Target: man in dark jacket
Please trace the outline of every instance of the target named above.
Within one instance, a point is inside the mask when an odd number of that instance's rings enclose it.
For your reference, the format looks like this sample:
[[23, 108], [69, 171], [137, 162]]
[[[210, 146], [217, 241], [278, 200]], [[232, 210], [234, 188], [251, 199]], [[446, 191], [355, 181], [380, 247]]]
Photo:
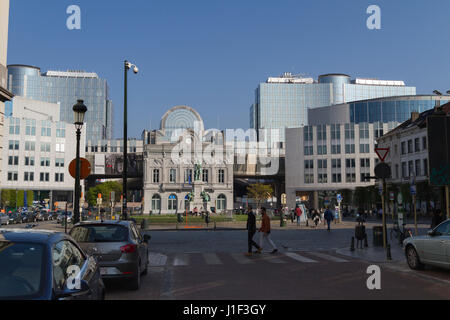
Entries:
[[245, 256], [251, 256], [252, 254], [252, 247], [253, 245], [256, 249], [257, 247], [257, 253], [261, 253], [262, 249], [261, 248], [257, 243], [253, 241], [253, 238], [256, 232], [256, 217], [253, 211], [251, 206], [248, 207], [248, 208], [247, 231], [248, 229], [248, 251]]
[[330, 231], [330, 226], [331, 222], [333, 219], [333, 215], [331, 210], [327, 207], [325, 212], [324, 215], [324, 219], [326, 220], [327, 224], [327, 230]]

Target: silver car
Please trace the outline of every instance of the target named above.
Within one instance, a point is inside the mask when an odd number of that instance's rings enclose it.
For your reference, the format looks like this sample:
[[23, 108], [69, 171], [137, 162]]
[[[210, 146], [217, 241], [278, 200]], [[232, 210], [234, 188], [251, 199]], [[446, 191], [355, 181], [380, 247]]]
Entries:
[[138, 290], [140, 286], [140, 276], [147, 274], [149, 256], [148, 253], [148, 243], [150, 236], [141, 234], [133, 221], [89, 221], [76, 224], [71, 230], [70, 234], [87, 254], [92, 255], [98, 259], [101, 273], [103, 279], [114, 279], [121, 278], [128, 279], [130, 288], [134, 290]]
[[0, 226], [3, 225], [9, 225], [9, 216], [5, 214], [1, 213], [0, 214]]
[[405, 239], [403, 244], [408, 265], [412, 269], [423, 269], [425, 265], [431, 265], [448, 269], [450, 269], [450, 220], [447, 220], [428, 232], [428, 235], [409, 238]]

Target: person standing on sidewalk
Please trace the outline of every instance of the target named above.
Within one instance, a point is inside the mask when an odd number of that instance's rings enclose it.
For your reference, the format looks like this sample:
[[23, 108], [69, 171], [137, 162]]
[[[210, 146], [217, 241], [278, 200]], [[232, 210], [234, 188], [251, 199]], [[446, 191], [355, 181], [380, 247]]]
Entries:
[[248, 233], [248, 251], [245, 256], [252, 256], [252, 247], [253, 247], [257, 248], [257, 253], [261, 253], [262, 249], [257, 243], [253, 241], [253, 238], [256, 232], [256, 217], [253, 211], [251, 206], [249, 206], [248, 209], [247, 229]]
[[324, 219], [327, 223], [327, 229], [328, 231], [332, 230], [330, 228], [331, 223], [333, 219], [333, 215], [330, 209], [327, 207], [324, 213]]
[[272, 240], [270, 234], [271, 230], [270, 229], [270, 219], [266, 212], [266, 208], [262, 207], [261, 209], [262, 213], [262, 222], [260, 230], [259, 228], [260, 236], [260, 248], [262, 251], [264, 239], [265, 240], [271, 245], [273, 249], [271, 253], [273, 254], [277, 252], [278, 250], [276, 246]]
[[300, 226], [300, 220], [302, 213], [302, 211], [300, 207], [298, 206], [300, 205], [297, 205], [295, 211], [296, 216], [297, 220], [297, 226]]

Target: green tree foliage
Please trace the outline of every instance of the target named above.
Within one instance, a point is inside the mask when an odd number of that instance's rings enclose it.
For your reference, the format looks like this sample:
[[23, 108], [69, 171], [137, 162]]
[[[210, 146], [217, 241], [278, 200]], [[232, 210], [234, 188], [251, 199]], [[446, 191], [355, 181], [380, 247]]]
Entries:
[[118, 182], [114, 181], [109, 181], [104, 183], [103, 183], [89, 189], [87, 193], [87, 200], [90, 206], [97, 206], [97, 198], [99, 193], [102, 194], [103, 204], [109, 204], [111, 200], [110, 197], [110, 192], [113, 191], [115, 192], [115, 197], [114, 202], [120, 202], [120, 197], [122, 193], [122, 184]]
[[[24, 201], [25, 191], [23, 190], [7, 189], [3, 189], [1, 192], [1, 206], [3, 207], [16, 208], [23, 207], [24, 205]], [[27, 206], [31, 206], [34, 199], [34, 195], [33, 191], [28, 190], [27, 193]]]
[[273, 190], [272, 186], [259, 183], [257, 183], [251, 185], [247, 187], [247, 195], [248, 197], [253, 199], [257, 202], [257, 206], [259, 207], [261, 203], [262, 203], [268, 199], [273, 196]]

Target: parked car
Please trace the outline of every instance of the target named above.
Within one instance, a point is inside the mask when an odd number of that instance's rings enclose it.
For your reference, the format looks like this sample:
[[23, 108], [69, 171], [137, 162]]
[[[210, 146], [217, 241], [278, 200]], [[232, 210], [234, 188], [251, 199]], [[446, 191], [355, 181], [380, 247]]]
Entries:
[[79, 244], [84, 251], [98, 258], [101, 269], [101, 274], [104, 279], [120, 278], [130, 279], [129, 285], [131, 289], [135, 290], [139, 289], [141, 276], [147, 274], [148, 264], [148, 243], [150, 236], [141, 234], [133, 221], [108, 221], [100, 222], [90, 221], [76, 224], [71, 230], [70, 234]]
[[9, 216], [3, 213], [0, 213], [0, 225], [9, 225], [10, 221]]
[[[38, 230], [12, 229], [0, 229], [0, 300], [88, 300], [105, 299], [105, 287], [100, 274], [99, 266], [94, 257], [86, 255], [71, 237], [61, 232]], [[79, 285], [73, 288], [69, 267], [79, 267]]]
[[22, 223], [22, 216], [18, 213], [10, 213], [9, 216], [9, 223], [12, 224], [18, 224]]
[[55, 211], [52, 211], [48, 212], [48, 221], [52, 221], [57, 219], [58, 215], [59, 214]]
[[428, 232], [428, 234], [423, 236], [411, 237], [404, 240], [403, 244], [408, 265], [412, 269], [423, 269], [425, 265], [431, 265], [448, 269], [450, 269], [450, 220], [447, 220]]
[[71, 211], [67, 211], [67, 213], [65, 212], [60, 213], [57, 217], [57, 222], [59, 223], [63, 223], [65, 221], [66, 217], [67, 214], [67, 221], [69, 224], [72, 220], [72, 213]]

